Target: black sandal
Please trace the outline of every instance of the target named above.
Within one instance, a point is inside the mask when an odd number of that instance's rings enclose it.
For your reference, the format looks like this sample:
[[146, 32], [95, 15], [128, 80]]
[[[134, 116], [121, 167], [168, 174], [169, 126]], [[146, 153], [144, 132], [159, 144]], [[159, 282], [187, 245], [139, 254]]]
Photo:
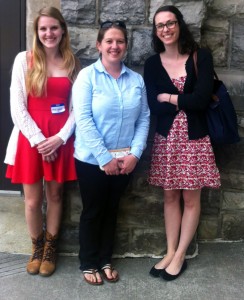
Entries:
[[[103, 283], [103, 281], [99, 282], [97, 280], [96, 273], [98, 273], [98, 270], [96, 269], [87, 269], [89, 270], [85, 270], [81, 271], [83, 272], [84, 279], [88, 284], [95, 285], [102, 285]], [[94, 276], [96, 279], [96, 281], [92, 281], [87, 279], [85, 276], [85, 274], [90, 274], [94, 275]]]
[[105, 271], [106, 270], [108, 269], [111, 270], [111, 274], [112, 274], [114, 270], [117, 272], [114, 268], [113, 268], [111, 264], [107, 264], [105, 265], [101, 268], [101, 272], [105, 280], [112, 283], [116, 282], [119, 280], [119, 276], [118, 272], [117, 275], [114, 279], [113, 277], [111, 278], [108, 277]]

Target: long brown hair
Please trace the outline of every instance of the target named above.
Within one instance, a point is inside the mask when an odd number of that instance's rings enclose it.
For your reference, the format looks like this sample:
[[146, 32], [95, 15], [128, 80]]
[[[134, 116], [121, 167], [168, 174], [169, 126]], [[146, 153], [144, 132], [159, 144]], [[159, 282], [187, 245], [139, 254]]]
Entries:
[[61, 55], [63, 59], [63, 63], [62, 68], [67, 69], [68, 73], [68, 77], [73, 83], [80, 69], [80, 64], [78, 59], [74, 55], [71, 48], [69, 35], [66, 23], [61, 13], [57, 8], [53, 7], [43, 7], [38, 13], [38, 15], [34, 21], [33, 28], [34, 32], [33, 39], [33, 43], [31, 55], [31, 62], [28, 69], [27, 76], [26, 84], [28, 92], [37, 96], [41, 96], [45, 94], [47, 77], [46, 55], [42, 44], [39, 39], [38, 34], [38, 23], [41, 16], [51, 17], [59, 21], [60, 25], [64, 32], [61, 40], [59, 46], [59, 50]]

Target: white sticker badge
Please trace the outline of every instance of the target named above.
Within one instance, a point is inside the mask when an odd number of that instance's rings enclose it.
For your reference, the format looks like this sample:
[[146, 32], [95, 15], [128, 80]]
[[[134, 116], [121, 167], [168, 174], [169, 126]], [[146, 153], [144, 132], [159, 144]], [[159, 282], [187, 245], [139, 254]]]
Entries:
[[63, 104], [54, 104], [52, 105], [51, 106], [51, 110], [52, 114], [59, 114], [64, 112], [65, 110], [65, 105]]

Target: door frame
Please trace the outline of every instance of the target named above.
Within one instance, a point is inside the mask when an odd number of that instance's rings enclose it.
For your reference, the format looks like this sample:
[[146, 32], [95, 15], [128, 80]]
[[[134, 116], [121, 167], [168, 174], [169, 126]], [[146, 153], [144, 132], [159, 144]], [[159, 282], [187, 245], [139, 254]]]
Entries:
[[21, 193], [22, 189], [21, 185], [11, 184], [10, 180], [5, 178], [6, 166], [3, 162], [5, 155], [7, 145], [13, 125], [10, 113], [10, 92], [9, 90], [11, 78], [11, 70], [14, 59], [18, 52], [25, 50], [26, 46], [26, 0], [10, 0], [6, 1], [0, 1], [0, 66], [1, 64], [0, 73], [0, 145], [0, 159], [1, 163], [0, 168], [0, 194], [17, 194]]

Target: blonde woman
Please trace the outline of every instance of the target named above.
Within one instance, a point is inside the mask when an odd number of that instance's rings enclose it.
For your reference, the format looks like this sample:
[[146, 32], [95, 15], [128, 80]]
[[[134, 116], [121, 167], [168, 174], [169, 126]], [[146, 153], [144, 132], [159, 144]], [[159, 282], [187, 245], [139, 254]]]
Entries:
[[[34, 30], [33, 47], [31, 51], [25, 51], [18, 54], [14, 61], [10, 91], [10, 101], [11, 111], [14, 127], [7, 150], [5, 161], [8, 165], [6, 175], [14, 183], [22, 183], [25, 199], [25, 214], [27, 225], [32, 241], [32, 255], [27, 265], [27, 273], [32, 274], [39, 274], [43, 276], [49, 276], [55, 271], [56, 263], [56, 246], [62, 211], [62, 194], [63, 182], [76, 179], [76, 174], [73, 156], [74, 149], [73, 144], [74, 118], [70, 103], [71, 88], [77, 73], [80, 68], [77, 60], [71, 50], [67, 28], [65, 21], [59, 10], [53, 7], [48, 7], [40, 10], [34, 22]], [[44, 226], [42, 209], [43, 197], [43, 181], [45, 185], [45, 189], [47, 204], [45, 234], [43, 230]]]

